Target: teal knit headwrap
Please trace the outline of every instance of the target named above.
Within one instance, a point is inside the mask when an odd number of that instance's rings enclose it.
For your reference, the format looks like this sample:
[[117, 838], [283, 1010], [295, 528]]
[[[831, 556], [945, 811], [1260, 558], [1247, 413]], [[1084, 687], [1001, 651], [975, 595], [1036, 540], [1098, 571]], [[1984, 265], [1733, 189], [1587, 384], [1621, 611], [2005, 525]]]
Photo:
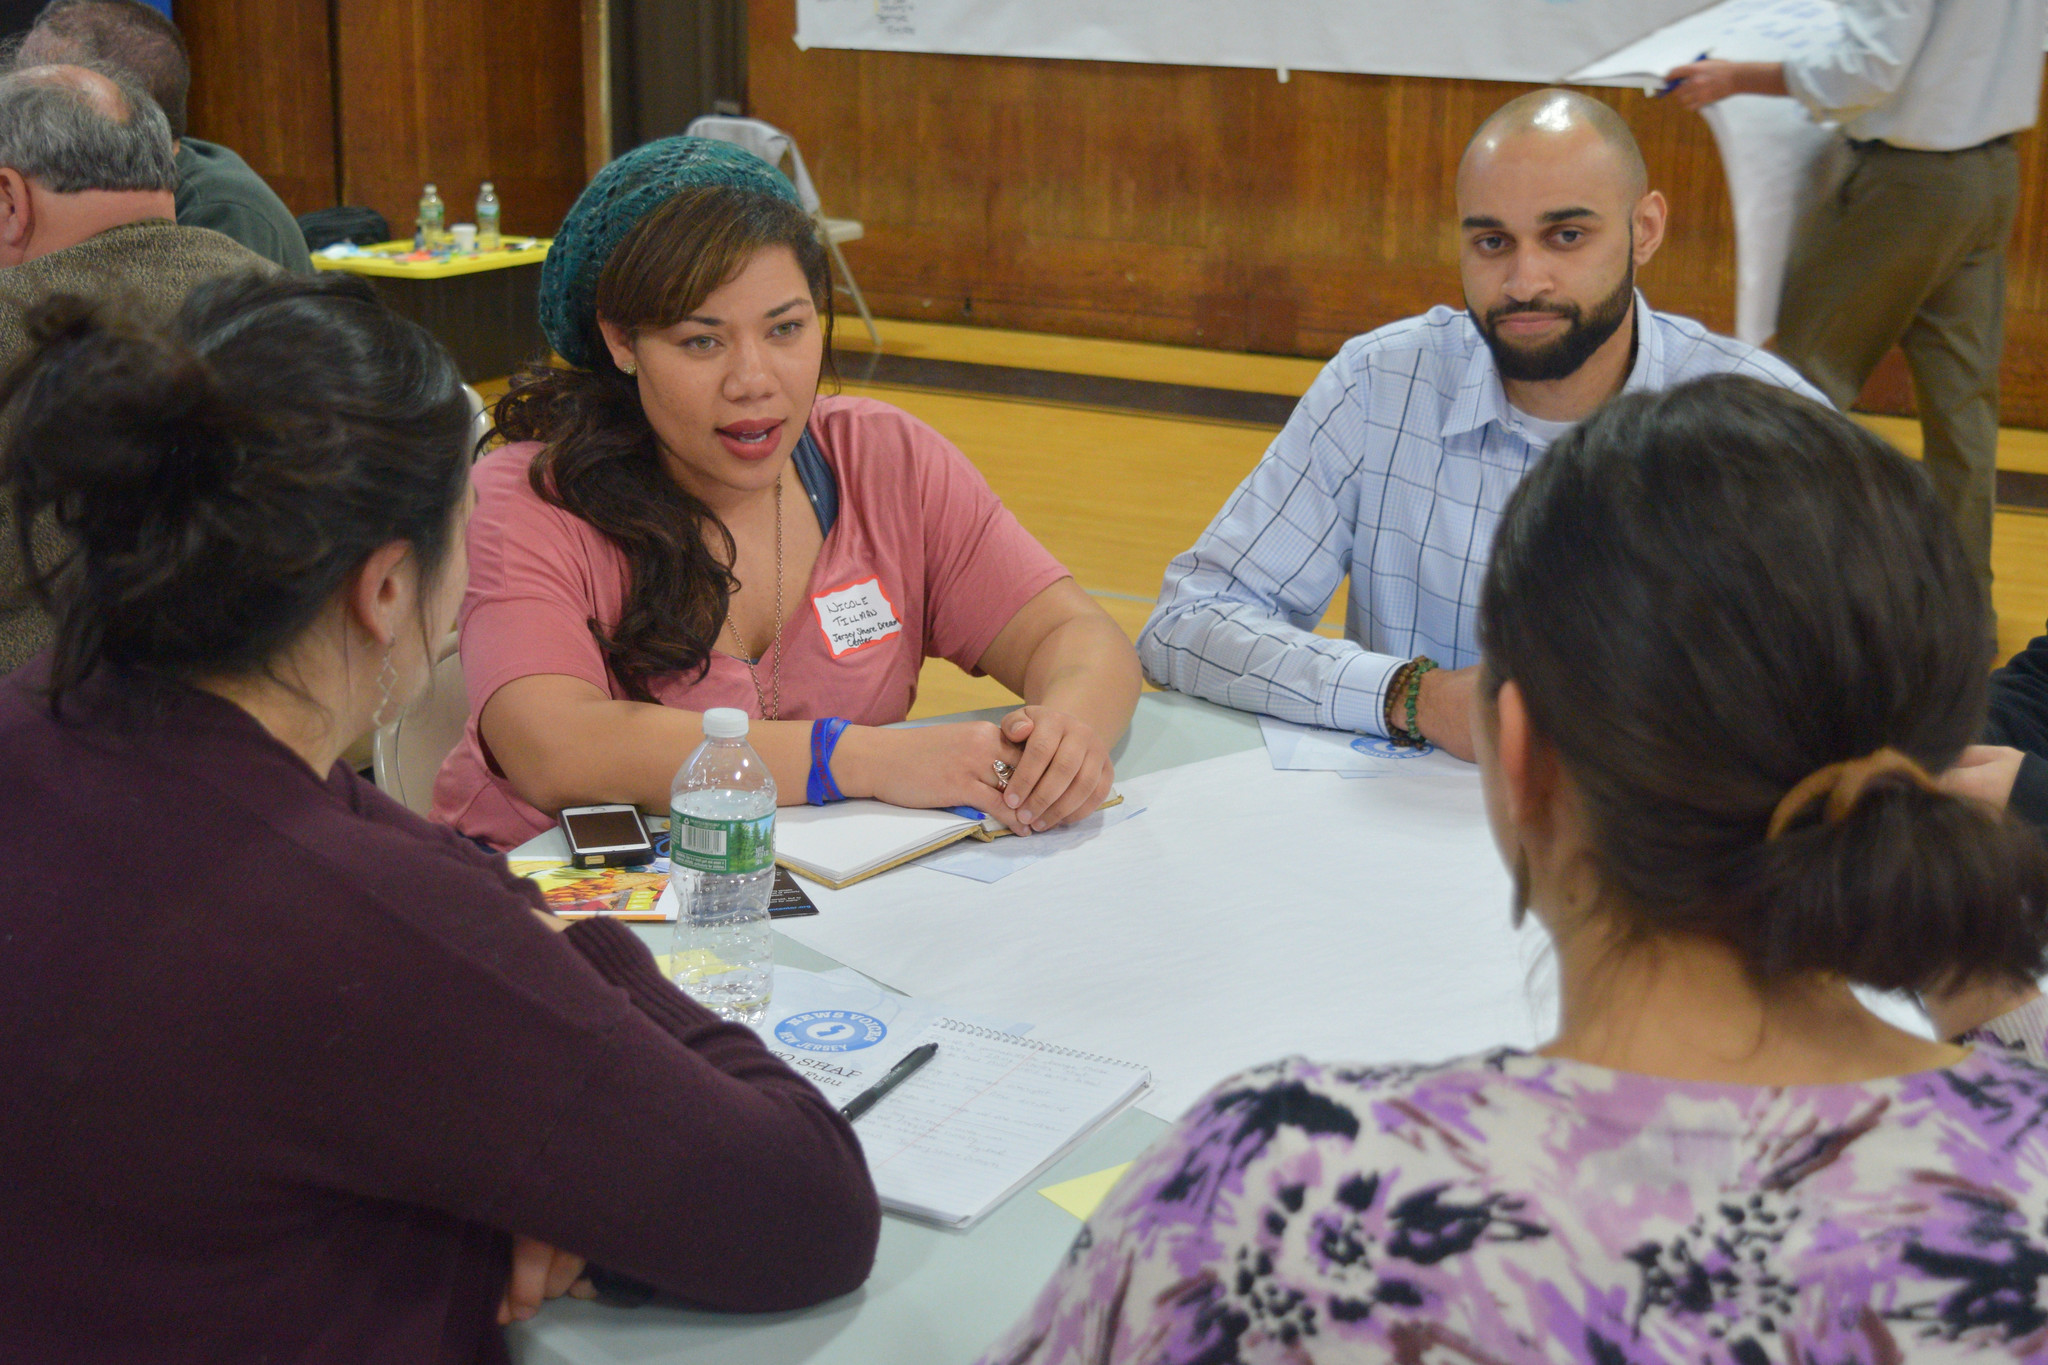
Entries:
[[734, 144], [673, 135], [635, 148], [605, 166], [574, 202], [542, 266], [539, 299], [539, 322], [552, 349], [574, 366], [593, 369], [605, 353], [596, 318], [595, 299], [599, 277], [618, 244], [643, 217], [685, 189], [724, 186], [773, 195], [799, 205], [795, 188], [776, 168]]

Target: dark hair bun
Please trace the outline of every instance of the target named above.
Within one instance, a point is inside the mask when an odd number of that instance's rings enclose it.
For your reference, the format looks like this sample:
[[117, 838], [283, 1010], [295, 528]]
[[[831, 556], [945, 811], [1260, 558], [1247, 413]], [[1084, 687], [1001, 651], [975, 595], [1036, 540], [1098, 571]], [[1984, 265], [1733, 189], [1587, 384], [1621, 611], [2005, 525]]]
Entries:
[[[145, 325], [123, 310], [60, 297], [37, 307], [27, 320], [34, 351], [0, 386], [0, 483], [11, 493], [26, 586], [57, 615], [48, 684], [53, 703], [102, 664], [132, 675], [244, 674], [266, 667], [311, 624], [369, 552], [396, 539], [410, 543], [423, 580], [435, 574], [451, 543], [455, 509], [466, 485], [468, 403], [452, 361], [425, 331], [387, 311], [361, 281], [250, 274], [224, 277], [196, 287], [168, 328]], [[36, 544], [51, 526], [60, 548], [39, 558]]]
[[1882, 990], [1926, 990], [1977, 977], [2039, 973], [2048, 927], [2048, 861], [2034, 832], [1974, 801], [1934, 791], [1898, 775], [1874, 779], [1839, 822], [1818, 821], [1790, 829], [1763, 849], [1749, 886], [1748, 905], [1730, 927], [1756, 936], [1742, 947], [1768, 978], [1829, 971]]
[[87, 545], [104, 550], [130, 545], [146, 520], [188, 516], [194, 498], [218, 489], [249, 415], [226, 401], [206, 362], [180, 340], [148, 330], [76, 296], [57, 296], [29, 311], [26, 329], [41, 358], [28, 378], [9, 452], [9, 473], [22, 493], [50, 505], [60, 526]]

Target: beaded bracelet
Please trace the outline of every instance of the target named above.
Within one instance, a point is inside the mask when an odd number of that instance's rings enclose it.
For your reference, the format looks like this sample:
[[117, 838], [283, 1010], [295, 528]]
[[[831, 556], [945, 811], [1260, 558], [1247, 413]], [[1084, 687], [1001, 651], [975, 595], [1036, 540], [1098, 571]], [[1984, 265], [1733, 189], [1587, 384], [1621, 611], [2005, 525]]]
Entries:
[[1414, 746], [1422, 745], [1427, 742], [1417, 723], [1417, 711], [1422, 679], [1428, 672], [1438, 668], [1438, 664], [1427, 656], [1418, 656], [1406, 665], [1397, 679], [1398, 692], [1391, 695], [1402, 696], [1403, 723], [1398, 734], [1394, 726], [1389, 725], [1389, 737], [1398, 743]]
[[831, 773], [831, 760], [837, 744], [850, 723], [834, 716], [814, 720], [811, 735], [812, 763], [807, 782], [806, 800], [810, 805], [823, 805], [845, 800]]
[[1383, 729], [1389, 738], [1398, 740], [1400, 733], [1395, 717], [1402, 700], [1407, 679], [1415, 664], [1411, 660], [1399, 664], [1389, 678], [1385, 688], [1382, 712]]

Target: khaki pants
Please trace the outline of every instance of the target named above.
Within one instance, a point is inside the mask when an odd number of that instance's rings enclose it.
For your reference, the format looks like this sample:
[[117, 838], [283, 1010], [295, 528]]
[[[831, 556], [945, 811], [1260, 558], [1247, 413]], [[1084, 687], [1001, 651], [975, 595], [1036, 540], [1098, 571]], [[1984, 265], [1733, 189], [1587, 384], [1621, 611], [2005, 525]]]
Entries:
[[1923, 432], [1925, 468], [1956, 521], [1965, 549], [1988, 590], [2007, 244], [2019, 199], [2017, 157], [2010, 137], [1972, 148], [1953, 152], [1916, 151], [1870, 143], [1850, 145], [1845, 177], [1802, 226], [1788, 262], [1775, 345], [1779, 352], [1844, 412], [1889, 348], [1899, 344], [1910, 365]]

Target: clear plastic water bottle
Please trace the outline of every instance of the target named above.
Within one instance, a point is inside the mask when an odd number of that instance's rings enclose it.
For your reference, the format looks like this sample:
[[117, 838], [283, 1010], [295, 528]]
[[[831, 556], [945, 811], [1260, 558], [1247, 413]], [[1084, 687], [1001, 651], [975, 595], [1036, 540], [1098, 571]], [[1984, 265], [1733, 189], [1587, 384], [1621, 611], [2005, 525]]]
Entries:
[[673, 961], [675, 980], [691, 997], [725, 1019], [751, 1024], [762, 1018], [772, 987], [772, 931], [768, 915], [774, 874], [773, 835], [777, 792], [768, 767], [747, 742], [748, 716], [740, 709], [716, 708], [703, 715], [704, 739], [680, 768], [671, 786], [671, 883], [678, 904]]
[[418, 204], [414, 245], [416, 250], [434, 250], [442, 244], [446, 209], [434, 183], [426, 183]]
[[502, 239], [500, 225], [500, 204], [492, 182], [484, 181], [481, 186], [476, 205], [477, 248], [481, 251], [495, 251], [502, 247]]

